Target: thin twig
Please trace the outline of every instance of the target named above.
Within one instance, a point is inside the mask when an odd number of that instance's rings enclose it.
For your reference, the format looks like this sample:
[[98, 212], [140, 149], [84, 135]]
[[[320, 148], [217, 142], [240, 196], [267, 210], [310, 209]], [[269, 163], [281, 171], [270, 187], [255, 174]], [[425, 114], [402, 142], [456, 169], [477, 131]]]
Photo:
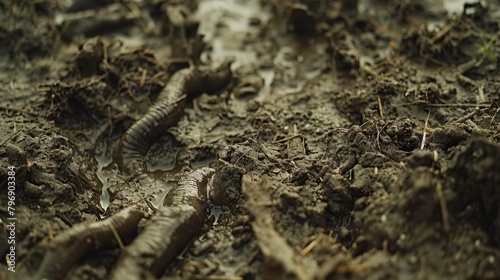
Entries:
[[125, 250], [123, 249], [125, 248], [121, 238], [118, 233], [116, 229], [112, 223], [111, 224], [110, 222], [109, 227], [113, 234], [121, 250]]
[[420, 149], [424, 149], [426, 137], [427, 135], [427, 131], [428, 121], [430, 116], [430, 112], [429, 110], [425, 121], [423, 132], [423, 134], [422, 141]]
[[145, 20], [141, 11], [137, 4], [132, 1], [124, 1], [123, 3], [125, 7], [129, 9], [130, 11], [138, 21], [144, 31], [148, 32], [148, 26], [146, 20]]
[[4, 146], [10, 139], [20, 132], [22, 131], [20, 130], [15, 131], [13, 134], [12, 134], [5, 140], [1, 143], [3, 144], [0, 144], [0, 147]]
[[457, 66], [457, 72], [460, 74], [457, 74], [457, 78], [462, 79], [467, 79], [467, 81], [465, 81], [471, 83], [471, 80], [474, 85], [474, 83], [475, 82], [461, 74], [469, 70], [474, 67], [477, 61], [476, 59], [472, 59], [468, 61], [461, 64]]
[[498, 108], [495, 113], [492, 117], [490, 122], [490, 126], [492, 126], [495, 119], [500, 110], [500, 108]]
[[319, 237], [317, 238], [316, 238], [307, 245], [300, 253], [301, 256], [305, 256], [307, 255], [317, 246]]
[[377, 133], [376, 142], [379, 150], [381, 149], [380, 144], [380, 135], [381, 133], [379, 129], [377, 124], [375, 124], [375, 129], [376, 127]]
[[249, 138], [250, 140], [251, 141], [258, 146], [261, 151], [264, 155], [270, 162], [274, 162], [268, 154], [264, 147], [263, 146], [260, 142], [252, 138]]
[[377, 73], [378, 72], [371, 67], [369, 66], [365, 66], [361, 69], [363, 70], [367, 73], [372, 76], [376, 79], [377, 79], [381, 76]]
[[429, 41], [433, 44], [444, 36], [450, 31], [453, 29], [454, 25], [451, 23], [445, 26], [445, 27], [435, 34], [435, 36]]
[[462, 122], [470, 118], [476, 114], [476, 113], [480, 111], [480, 108], [478, 107], [476, 107], [475, 110], [468, 114], [452, 122], [458, 123]]
[[145, 69], [143, 69], [142, 72], [140, 83], [139, 83], [142, 88], [144, 86], [148, 71]]
[[478, 86], [479, 99], [481, 103], [482, 101], [483, 103], [486, 102], [486, 98], [484, 92], [484, 85], [482, 85]]
[[379, 108], [379, 112], [381, 119], [384, 119], [384, 110], [382, 104], [382, 103], [380, 95], [377, 95], [378, 106]]
[[446, 202], [443, 195], [442, 186], [440, 182], [438, 182], [436, 186], [436, 194], [438, 198], [440, 205], [442, 216], [443, 227], [446, 233], [448, 233], [450, 229], [449, 216], [447, 207]]

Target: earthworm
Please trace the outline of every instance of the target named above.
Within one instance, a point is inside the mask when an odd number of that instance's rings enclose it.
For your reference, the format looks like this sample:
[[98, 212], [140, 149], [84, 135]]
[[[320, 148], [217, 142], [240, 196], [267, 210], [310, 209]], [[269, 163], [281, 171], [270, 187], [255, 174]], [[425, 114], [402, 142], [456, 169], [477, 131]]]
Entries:
[[168, 193], [162, 208], [159, 209], [145, 228], [139, 235], [123, 252], [116, 264], [110, 279], [145, 279], [149, 276], [160, 277], [174, 258], [200, 231], [206, 215], [206, 186], [210, 177], [214, 174], [215, 170], [210, 168], [202, 168], [185, 174]]
[[130, 207], [124, 209], [107, 219], [89, 224], [78, 224], [58, 235], [47, 244], [45, 255], [39, 268], [35, 275], [34, 279], [64, 279], [67, 273], [75, 263], [91, 249], [97, 250], [112, 242], [115, 238], [113, 230], [122, 238], [131, 235], [136, 231], [138, 223], [142, 218], [144, 213], [136, 209]]
[[119, 154], [121, 157], [122, 171], [127, 170], [132, 162], [139, 160], [146, 155], [151, 146], [166, 130], [174, 125], [179, 121], [183, 114], [186, 103], [186, 98], [195, 96], [203, 92], [213, 92], [221, 89], [228, 85], [232, 78], [232, 73], [230, 68], [234, 58], [230, 57], [220, 66], [214, 70], [207, 71], [199, 68], [188, 68], [177, 71], [171, 78], [165, 87], [159, 95], [156, 102], [148, 109], [147, 113], [132, 125], [123, 135], [119, 147]]

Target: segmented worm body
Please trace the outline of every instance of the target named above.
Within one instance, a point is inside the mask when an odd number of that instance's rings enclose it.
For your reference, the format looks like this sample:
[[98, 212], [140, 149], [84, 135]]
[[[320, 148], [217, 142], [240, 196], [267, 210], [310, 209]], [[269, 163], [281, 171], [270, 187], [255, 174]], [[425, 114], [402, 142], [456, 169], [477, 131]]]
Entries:
[[78, 224], [58, 235], [48, 243], [44, 257], [34, 279], [64, 279], [72, 266], [90, 250], [97, 250], [111, 243], [115, 238], [113, 228], [121, 239], [132, 234], [137, 230], [137, 226], [144, 214], [140, 211], [131, 207], [122, 210], [108, 219], [88, 224]]
[[165, 200], [163, 207], [158, 210], [146, 227], [132, 243], [125, 250], [118, 261], [110, 279], [144, 279], [150, 276], [160, 277], [170, 263], [177, 255], [199, 232], [203, 225], [206, 214], [206, 186], [210, 177], [214, 174], [215, 170], [210, 168], [202, 168], [186, 174], [178, 181], [177, 185], [170, 190]]
[[230, 67], [234, 59], [229, 57], [221, 66], [214, 70], [205, 70], [198, 68], [180, 70], [173, 75], [168, 83], [162, 91], [154, 105], [148, 109], [147, 113], [130, 127], [125, 133], [122, 138], [120, 144], [119, 152], [122, 158], [122, 170], [128, 170], [131, 163], [139, 160], [146, 155], [152, 144], [169, 128], [175, 125], [183, 115], [186, 103], [186, 98], [195, 96], [203, 92], [213, 92], [221, 89], [228, 85], [232, 78], [232, 73]]

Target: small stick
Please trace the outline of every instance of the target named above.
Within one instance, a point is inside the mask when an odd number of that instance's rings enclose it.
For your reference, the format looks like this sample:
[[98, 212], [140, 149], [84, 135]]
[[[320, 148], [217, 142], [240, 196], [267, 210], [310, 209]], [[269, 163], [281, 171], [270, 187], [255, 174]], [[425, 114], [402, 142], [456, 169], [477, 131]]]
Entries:
[[468, 114], [454, 121], [456, 123], [462, 122], [470, 118], [476, 114], [478, 111], [479, 113], [480, 108], [478, 107], [476, 107], [475, 110]]
[[430, 116], [430, 111], [429, 111], [426, 118], [424, 126], [423, 133], [422, 141], [420, 149], [424, 149], [425, 143], [427, 132], [428, 121]]
[[436, 194], [438, 198], [440, 205], [442, 216], [442, 220], [444, 229], [446, 233], [448, 233], [450, 229], [449, 216], [447, 207], [442, 190], [442, 186], [441, 183], [438, 182], [436, 186]]
[[143, 69], [140, 82], [140, 86], [143, 87], [147, 76], [147, 72], [149, 72], [145, 69]]
[[109, 224], [109, 227], [113, 234], [121, 250], [123, 250], [125, 247], [121, 238], [119, 234], [113, 224]]
[[496, 118], [497, 115], [500, 110], [500, 108], [498, 108], [495, 113], [492, 117], [490, 122], [490, 126], [492, 126], [495, 118]]
[[377, 131], [377, 135], [376, 140], [377, 146], [380, 150], [380, 131], [377, 124], [375, 124], [375, 127]]
[[380, 95], [377, 95], [377, 99], [379, 108], [379, 112], [382, 119], [384, 119], [384, 110], [382, 104]]
[[[476, 59], [472, 59], [468, 61], [461, 64], [457, 66], [458, 73], [464, 73], [473, 67], [474, 67], [477, 61]], [[465, 80], [466, 78], [467, 80], [466, 82], [470, 83], [470, 82], [474, 83], [475, 82], [466, 77], [461, 74], [457, 74], [457, 78]]]
[[301, 256], [305, 256], [307, 255], [317, 246], [319, 237], [309, 243], [300, 253]]
[[[376, 140], [377, 146], [380, 150], [381, 149], [380, 144], [380, 140], [381, 130], [379, 129], [377, 124], [375, 124], [375, 127], [377, 131], [377, 136]], [[382, 128], [383, 131], [388, 124], [386, 123]]]
[[279, 140], [273, 139], [274, 140], [270, 143], [276, 144], [277, 143], [282, 143], [287, 142], [292, 139], [297, 138], [303, 138], [303, 136], [299, 135], [294, 135], [290, 136], [283, 138]]
[[249, 138], [250, 141], [257, 145], [266, 158], [271, 162], [274, 162], [270, 157], [265, 149], [262, 144], [258, 141], [252, 138]]
[[434, 44], [437, 41], [445, 35], [450, 31], [451, 31], [454, 26], [452, 23], [450, 23], [441, 30], [438, 33], [437, 31], [436, 35], [429, 41]]
[[409, 96], [412, 92], [417, 92], [418, 90], [418, 88], [416, 87], [409, 87], [406, 91], [404, 95], [405, 97]]
[[361, 69], [370, 75], [377, 79], [378, 78], [381, 76], [371, 67], [366, 65]]
[[478, 88], [479, 98], [480, 102], [486, 102], [486, 99], [484, 93], [484, 85], [482, 85], [478, 86]]
[[132, 14], [136, 18], [143, 29], [143, 30], [147, 32], [148, 30], [148, 26], [146, 21], [140, 9], [134, 1], [130, 1], [126, 0], [127, 1], [123, 1], [123, 4], [129, 9]]
[[250, 147], [248, 150], [248, 151], [245, 152], [241, 154], [241, 155], [234, 163], [235, 166], [239, 161], [241, 159], [245, 156], [246, 156], [250, 153], [251, 149]]
[[12, 134], [5, 140], [0, 144], [0, 147], [4, 146], [9, 140], [17, 134], [23, 130], [18, 130], [16, 131]]
[[475, 81], [470, 78], [468, 78], [468, 77], [461, 74], [458, 74], [456, 77], [459, 83], [460, 82], [465, 83], [472, 86], [476, 86], [477, 85], [476, 81]]

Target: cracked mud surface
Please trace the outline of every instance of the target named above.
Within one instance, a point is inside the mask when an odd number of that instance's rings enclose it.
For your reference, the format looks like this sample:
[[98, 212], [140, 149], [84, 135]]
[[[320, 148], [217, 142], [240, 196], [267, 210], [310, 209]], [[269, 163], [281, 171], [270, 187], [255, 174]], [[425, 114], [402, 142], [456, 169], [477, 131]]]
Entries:
[[[100, 245], [71, 264], [65, 279], [107, 279], [121, 253], [120, 242], [126, 247], [148, 224], [170, 189], [187, 171], [209, 166], [216, 170], [208, 189], [207, 216], [199, 232], [159, 278], [164, 279], [499, 279], [500, 275], [500, 99], [499, 91], [500, 7], [492, 1], [475, 4], [462, 1], [240, 1], [234, 0], [144, 1], [0, 1], [0, 182], [1, 254], [0, 279], [30, 279], [38, 271], [51, 240], [80, 224], [97, 223], [129, 206], [138, 207], [145, 215], [132, 235]], [[125, 131], [149, 109], [176, 70], [199, 64], [215, 67], [230, 56], [234, 57], [232, 83], [220, 91], [189, 98], [182, 119], [155, 142], [134, 173], [120, 172], [118, 143]], [[15, 166], [16, 273], [8, 272], [8, 188], [9, 166]]]

